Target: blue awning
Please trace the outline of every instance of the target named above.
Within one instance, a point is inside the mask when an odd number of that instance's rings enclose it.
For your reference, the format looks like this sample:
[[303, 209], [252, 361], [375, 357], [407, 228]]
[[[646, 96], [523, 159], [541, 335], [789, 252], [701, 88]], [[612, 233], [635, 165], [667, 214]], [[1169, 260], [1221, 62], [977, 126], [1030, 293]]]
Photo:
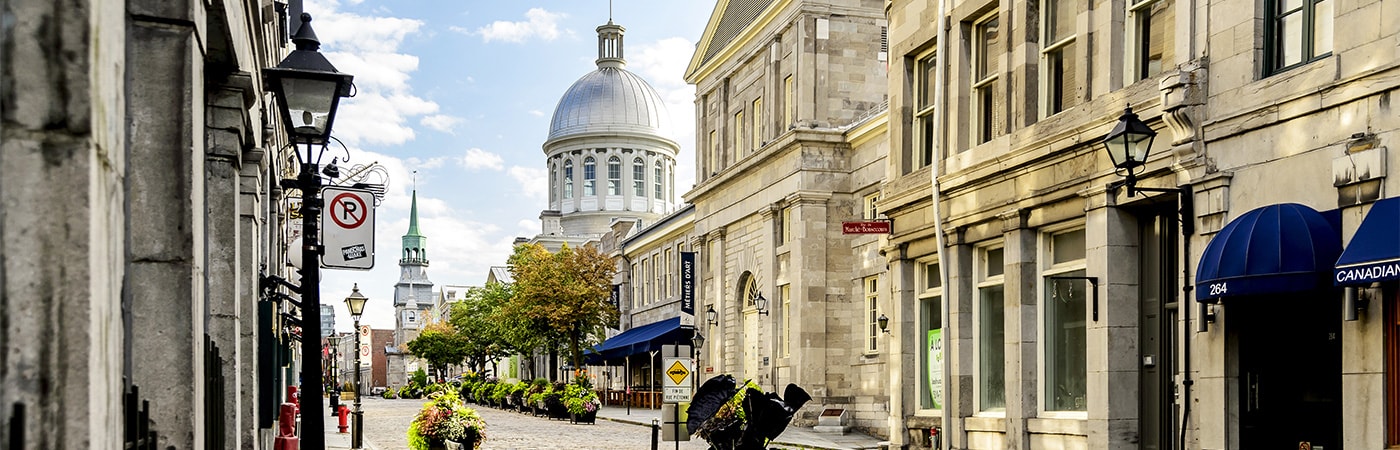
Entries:
[[1331, 219], [1311, 208], [1300, 204], [1288, 203], [1265, 206], [1249, 211], [1229, 223], [1214, 236], [1203, 252], [1196, 275], [1197, 300], [1209, 302], [1226, 297], [1305, 291], [1327, 286], [1325, 281], [1341, 251], [1340, 236], [1335, 225], [1340, 216], [1335, 210], [1330, 213], [1335, 217]]
[[1400, 278], [1400, 198], [1389, 198], [1375, 202], [1336, 262], [1333, 277], [1334, 284], [1340, 286], [1353, 286]]
[[624, 358], [631, 355], [660, 350], [662, 345], [683, 344], [682, 340], [690, 338], [680, 329], [680, 317], [675, 317], [629, 329], [607, 340], [593, 349], [588, 355], [590, 364], [600, 364], [604, 361]]

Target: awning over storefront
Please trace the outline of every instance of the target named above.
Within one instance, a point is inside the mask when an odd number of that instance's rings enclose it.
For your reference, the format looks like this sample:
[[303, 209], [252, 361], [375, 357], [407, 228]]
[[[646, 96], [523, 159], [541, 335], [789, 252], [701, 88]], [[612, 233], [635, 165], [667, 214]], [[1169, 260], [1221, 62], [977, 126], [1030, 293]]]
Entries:
[[687, 344], [689, 337], [680, 327], [680, 318], [676, 317], [636, 327], [625, 331], [607, 340], [589, 352], [587, 361], [591, 364], [603, 364], [604, 361], [624, 358], [631, 355], [653, 351], [659, 351], [662, 345]]
[[1203, 253], [1196, 275], [1197, 300], [1210, 302], [1227, 297], [1306, 291], [1326, 286], [1326, 278], [1341, 251], [1340, 236], [1335, 225], [1340, 216], [1334, 211], [1332, 220], [1311, 208], [1299, 204], [1287, 203], [1266, 206], [1249, 211], [1229, 223], [1213, 237]]
[[1340, 286], [1365, 285], [1374, 282], [1400, 278], [1400, 198], [1389, 198], [1375, 202], [1336, 262], [1333, 277], [1334, 284]]

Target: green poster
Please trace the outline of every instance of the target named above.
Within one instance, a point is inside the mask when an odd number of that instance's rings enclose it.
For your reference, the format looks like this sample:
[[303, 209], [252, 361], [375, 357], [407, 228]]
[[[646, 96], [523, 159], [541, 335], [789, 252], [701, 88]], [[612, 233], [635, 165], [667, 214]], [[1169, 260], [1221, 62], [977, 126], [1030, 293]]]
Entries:
[[927, 368], [928, 391], [933, 409], [941, 409], [941, 401], [943, 394], [943, 350], [941, 336], [941, 329], [928, 330], [926, 350], [928, 357], [926, 358]]

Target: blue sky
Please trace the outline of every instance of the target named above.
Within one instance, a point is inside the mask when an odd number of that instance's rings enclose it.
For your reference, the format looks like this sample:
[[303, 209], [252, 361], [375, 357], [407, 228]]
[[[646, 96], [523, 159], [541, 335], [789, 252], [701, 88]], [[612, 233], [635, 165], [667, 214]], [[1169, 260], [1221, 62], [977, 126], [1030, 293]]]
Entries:
[[[516, 236], [533, 236], [540, 231], [538, 215], [547, 205], [543, 144], [557, 100], [573, 82], [596, 68], [597, 46], [596, 27], [609, 20], [609, 3], [604, 0], [474, 1], [304, 0], [324, 52], [339, 70], [354, 75], [358, 95], [343, 102], [332, 133], [346, 144], [351, 158], [342, 168], [375, 162], [386, 168], [390, 178], [388, 194], [376, 211], [376, 267], [371, 271], [323, 270], [322, 303], [337, 306], [337, 330], [349, 331], [352, 326], [343, 302], [356, 282], [369, 300], [362, 323], [381, 329], [393, 328], [392, 293], [399, 276], [400, 237], [407, 231], [410, 196], [416, 180], [421, 231], [428, 238], [429, 278], [437, 285], [481, 285], [492, 265], [504, 265]], [[694, 179], [694, 88], [683, 81], [684, 71], [715, 3], [708, 1], [670, 0], [615, 0], [612, 6], [612, 21], [625, 27], [624, 50], [629, 70], [645, 78], [665, 98], [673, 124], [671, 138], [681, 144], [676, 185], [686, 191]]]

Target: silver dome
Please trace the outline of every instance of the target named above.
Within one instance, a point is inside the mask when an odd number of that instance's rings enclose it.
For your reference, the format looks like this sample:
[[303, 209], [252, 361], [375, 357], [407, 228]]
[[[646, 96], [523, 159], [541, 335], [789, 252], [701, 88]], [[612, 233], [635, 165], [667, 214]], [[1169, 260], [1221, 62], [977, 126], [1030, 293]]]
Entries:
[[548, 140], [552, 141], [572, 135], [598, 133], [635, 133], [668, 138], [670, 125], [665, 105], [656, 91], [642, 78], [624, 69], [617, 67], [602, 67], [577, 80], [561, 98], [553, 114]]

